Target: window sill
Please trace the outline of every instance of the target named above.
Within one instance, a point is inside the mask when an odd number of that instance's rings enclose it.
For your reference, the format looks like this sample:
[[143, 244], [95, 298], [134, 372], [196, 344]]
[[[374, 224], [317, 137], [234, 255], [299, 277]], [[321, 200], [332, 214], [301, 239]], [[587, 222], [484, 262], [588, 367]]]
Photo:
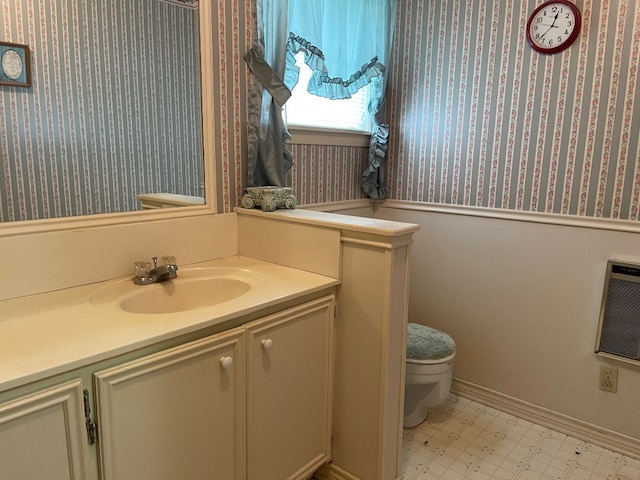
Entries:
[[346, 146], [367, 147], [369, 146], [371, 134], [367, 132], [349, 131], [333, 129], [301, 127], [302, 126], [289, 126], [288, 130], [292, 137], [290, 144], [297, 144], [318, 145], [339, 146]]

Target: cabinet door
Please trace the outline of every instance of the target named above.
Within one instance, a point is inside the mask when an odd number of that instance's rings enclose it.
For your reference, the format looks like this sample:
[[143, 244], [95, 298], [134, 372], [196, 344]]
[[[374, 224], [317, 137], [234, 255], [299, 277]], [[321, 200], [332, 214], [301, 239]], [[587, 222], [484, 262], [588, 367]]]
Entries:
[[307, 477], [319, 466], [330, 459], [330, 443], [332, 412], [333, 334], [333, 297], [326, 297], [249, 324], [247, 329], [248, 361], [247, 369], [248, 415], [248, 479], [281, 480]]
[[81, 381], [77, 380], [52, 388], [0, 405], [0, 478], [9, 480], [81, 480], [86, 478], [86, 439], [82, 388]]
[[99, 439], [102, 474], [103, 480], [174, 480], [179, 479], [200, 480], [223, 479], [228, 480], [245, 478], [246, 469], [245, 438], [245, 378], [244, 364], [246, 356], [243, 331], [236, 329], [227, 333], [210, 337], [95, 374]]

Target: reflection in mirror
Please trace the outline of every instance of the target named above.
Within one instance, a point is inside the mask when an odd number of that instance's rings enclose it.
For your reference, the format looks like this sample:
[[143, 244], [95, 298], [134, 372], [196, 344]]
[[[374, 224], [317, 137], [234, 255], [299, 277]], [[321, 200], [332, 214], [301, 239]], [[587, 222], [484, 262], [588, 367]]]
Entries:
[[29, 220], [114, 212], [204, 203], [204, 189], [198, 0], [16, 0], [5, 3], [0, 13], [0, 41], [28, 44], [31, 52], [32, 87], [0, 86], [0, 113], [5, 126], [0, 129], [0, 221]]

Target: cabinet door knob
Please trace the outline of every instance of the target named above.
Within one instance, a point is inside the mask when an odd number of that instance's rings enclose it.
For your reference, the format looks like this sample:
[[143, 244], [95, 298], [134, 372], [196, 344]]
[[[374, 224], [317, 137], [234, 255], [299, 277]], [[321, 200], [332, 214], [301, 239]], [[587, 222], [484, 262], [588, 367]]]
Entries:
[[222, 367], [224, 370], [228, 370], [233, 364], [233, 358], [229, 356], [225, 356], [227, 357], [221, 357], [220, 359], [220, 363]]
[[271, 339], [265, 339], [261, 341], [262, 346], [264, 350], [268, 350], [272, 347], [273, 343], [273, 340]]

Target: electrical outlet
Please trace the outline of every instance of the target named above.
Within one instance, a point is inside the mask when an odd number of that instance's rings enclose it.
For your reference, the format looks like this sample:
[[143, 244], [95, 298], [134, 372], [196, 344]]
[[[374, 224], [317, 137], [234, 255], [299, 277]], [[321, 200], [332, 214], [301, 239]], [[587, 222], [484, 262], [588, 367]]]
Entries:
[[618, 368], [616, 367], [604, 365], [600, 365], [599, 382], [598, 386], [600, 390], [615, 393], [617, 392]]

